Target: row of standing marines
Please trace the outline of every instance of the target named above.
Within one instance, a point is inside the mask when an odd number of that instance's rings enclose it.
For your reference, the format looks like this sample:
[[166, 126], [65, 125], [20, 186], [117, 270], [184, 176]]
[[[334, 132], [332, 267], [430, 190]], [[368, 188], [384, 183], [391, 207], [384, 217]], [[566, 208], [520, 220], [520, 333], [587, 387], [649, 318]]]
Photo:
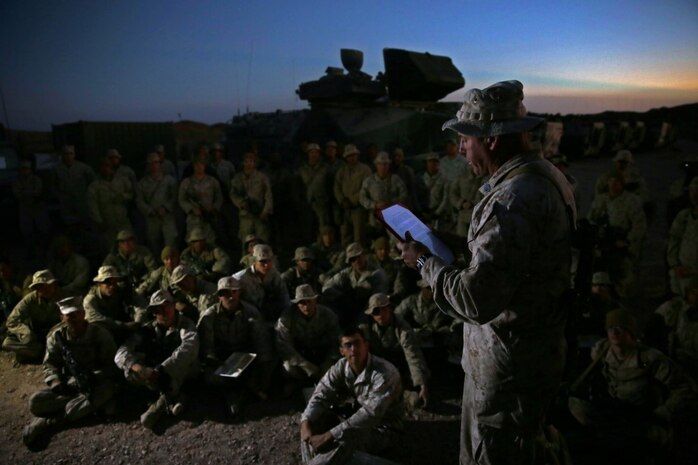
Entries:
[[[208, 165], [206, 149], [200, 150], [178, 183], [161, 151], [147, 155], [148, 174], [138, 182], [113, 149], [100, 165], [100, 178], [88, 184], [89, 168], [74, 159], [74, 151], [67, 147], [55, 175], [63, 223], [89, 224], [114, 246], [101, 265], [85, 298], [91, 267], [65, 236], [54, 241], [48, 268], [34, 273], [26, 295], [17, 304], [22, 285], [4, 287], [8, 334], [2, 347], [16, 352], [19, 361], [43, 356], [47, 389], [32, 397], [29, 408], [37, 418], [25, 429], [25, 442], [34, 444], [61, 423], [82, 418], [95, 410], [114, 411], [118, 368], [129, 383], [149, 387], [154, 400], [140, 419], [150, 429], [163, 414], [179, 415], [187, 403], [180, 391], [186, 380], [200, 378], [220, 393], [230, 414], [237, 415], [248, 399], [267, 399], [271, 378], [281, 376], [286, 396], [303, 386], [317, 386], [301, 421], [301, 437], [314, 451], [337, 453], [336, 445], [374, 452], [392, 444], [402, 428], [402, 403], [429, 406], [431, 371], [444, 369], [443, 361], [463, 344], [464, 385], [461, 463], [527, 463], [550, 438], [550, 430], [543, 430], [545, 412], [562, 376], [564, 305], [557, 299], [570, 284], [571, 238], [575, 223], [575, 180], [566, 172], [567, 160], [559, 154], [546, 163], [529, 146], [526, 133], [541, 121], [525, 115], [521, 83], [511, 80], [468, 92], [459, 116], [445, 125], [459, 134], [460, 147], [450, 140], [444, 157], [427, 154], [424, 175], [418, 176], [405, 164], [402, 150], [375, 153], [372, 169], [360, 162], [358, 147], [346, 144], [341, 163], [334, 143], [327, 144], [325, 161], [317, 144], [306, 144], [307, 161], [299, 168], [295, 184], [305, 205], [307, 229], [319, 231], [317, 242], [296, 248], [292, 267], [281, 274], [271, 246], [274, 199], [270, 178], [256, 168], [256, 154], [245, 154], [240, 172], [222, 157], [222, 147], [214, 146], [212, 163]], [[667, 454], [673, 417], [695, 398], [691, 378], [659, 351], [640, 344], [636, 318], [620, 304], [632, 295], [646, 229], [647, 190], [628, 150], [617, 153], [613, 169], [599, 179], [588, 217], [600, 226], [589, 305], [578, 315], [575, 342], [581, 351], [591, 349], [593, 369], [582, 371], [570, 400], [570, 410], [579, 422], [625, 432], [626, 439], [649, 438], [654, 451]], [[674, 297], [659, 309], [649, 339], [695, 375], [696, 334], [698, 179], [686, 183], [691, 205], [673, 220], [667, 254]], [[455, 265], [445, 264], [418, 244], [401, 245], [401, 253], [369, 212], [399, 201], [410, 206], [435, 228], [468, 239]], [[20, 226], [26, 238], [42, 235], [41, 195], [22, 200], [42, 188], [26, 163], [15, 191], [20, 202]], [[214, 373], [232, 352], [254, 352], [258, 356], [241, 379], [222, 378]], [[348, 390], [358, 408], [329, 428], [326, 409]], [[235, 224], [243, 250], [239, 268], [233, 265], [234, 250], [216, 245]], [[606, 386], [602, 405], [593, 405], [585, 390], [599, 370]], [[161, 267], [133, 231], [134, 198], [147, 245], [161, 249]], [[177, 209], [186, 213], [186, 248], [179, 253]], [[669, 392], [662, 399], [648, 398], [647, 384], [658, 381]], [[488, 106], [493, 120], [480, 120], [483, 107]], [[628, 434], [628, 417], [638, 426]], [[338, 225], [342, 242], [334, 237]]]

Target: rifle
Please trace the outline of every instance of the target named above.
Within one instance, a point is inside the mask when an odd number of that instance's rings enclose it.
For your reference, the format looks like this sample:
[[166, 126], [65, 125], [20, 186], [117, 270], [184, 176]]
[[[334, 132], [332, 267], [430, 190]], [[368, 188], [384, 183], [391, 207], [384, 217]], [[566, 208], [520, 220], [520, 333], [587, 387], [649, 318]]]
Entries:
[[95, 376], [92, 371], [84, 369], [76, 359], [72, 351], [67, 345], [62, 332], [59, 329], [55, 334], [56, 343], [61, 352], [61, 355], [67, 369], [70, 374], [76, 381], [79, 392], [85, 395], [89, 403], [93, 391], [95, 380]]

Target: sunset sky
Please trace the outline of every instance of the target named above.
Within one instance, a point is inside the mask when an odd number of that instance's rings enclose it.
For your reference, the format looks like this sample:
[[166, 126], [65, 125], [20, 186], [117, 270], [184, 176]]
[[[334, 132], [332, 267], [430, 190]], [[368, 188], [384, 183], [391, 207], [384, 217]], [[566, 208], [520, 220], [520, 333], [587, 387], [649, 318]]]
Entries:
[[[182, 118], [209, 123], [226, 121], [239, 112], [302, 109], [308, 105], [294, 96], [299, 83], [320, 78], [327, 66], [341, 66], [339, 48], [352, 48], [364, 51], [364, 71], [372, 75], [383, 70], [382, 48], [391, 47], [450, 56], [466, 80], [466, 88], [486, 86], [498, 80], [517, 79], [524, 82], [527, 108], [534, 112], [593, 113], [605, 110], [638, 110], [698, 102], [698, 2], [694, 0], [634, 1], [365, 1], [340, 2], [252, 1], [67, 1], [3, 0], [0, 4], [0, 85], [5, 103], [0, 120], [15, 129], [50, 130], [50, 125], [81, 120], [106, 121], [173, 121]], [[464, 88], [446, 99], [460, 100]]]

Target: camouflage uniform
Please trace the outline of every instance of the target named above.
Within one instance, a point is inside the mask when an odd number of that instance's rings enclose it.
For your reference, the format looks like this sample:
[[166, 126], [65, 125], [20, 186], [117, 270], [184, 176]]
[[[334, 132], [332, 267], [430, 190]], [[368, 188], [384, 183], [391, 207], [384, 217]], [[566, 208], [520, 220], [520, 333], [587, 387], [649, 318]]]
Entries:
[[676, 297], [661, 305], [655, 312], [663, 319], [664, 323], [669, 330], [667, 354], [675, 360], [691, 375], [695, 377], [698, 373], [698, 311], [695, 307], [691, 307], [685, 299]]
[[[148, 244], [152, 250], [161, 250], [163, 246], [176, 245], [178, 234], [175, 216], [176, 201], [178, 193], [176, 180], [169, 175], [163, 174], [156, 179], [149, 175], [142, 178], [138, 183], [136, 191], [136, 205], [145, 218]], [[161, 217], [159, 213], [161, 209], [166, 213]]]
[[37, 291], [30, 291], [14, 308], [6, 320], [6, 325], [8, 333], [2, 344], [2, 348], [9, 351], [16, 352], [20, 355], [30, 359], [38, 358], [42, 355], [46, 337], [52, 327], [61, 321], [57, 303], [61, 298], [58, 294], [49, 300], [40, 297]]
[[166, 290], [170, 291], [173, 285], [171, 281], [171, 272], [164, 266], [162, 266], [149, 273], [146, 279], [137, 287], [135, 291], [137, 295], [147, 298], [157, 290]]
[[[484, 177], [475, 176], [469, 168], [451, 183], [448, 194], [451, 207], [457, 212], [456, 229], [456, 234], [466, 238], [475, 206], [482, 198], [479, 189], [484, 181]], [[470, 203], [469, 207], [463, 207], [466, 202]]]
[[363, 181], [371, 175], [371, 169], [365, 164], [359, 162], [355, 165], [344, 164], [340, 167], [335, 177], [334, 192], [335, 197], [340, 206], [344, 211], [343, 221], [341, 227], [342, 244], [347, 244], [351, 242], [364, 242], [366, 233], [366, 224], [367, 220], [365, 211], [360, 204], [359, 198]]
[[[621, 173], [623, 177], [625, 187], [627, 191], [636, 195], [640, 198], [641, 202], [647, 202], [649, 199], [649, 195], [644, 178], [641, 175], [637, 167], [634, 163], [630, 163]], [[608, 180], [611, 176], [615, 176], [618, 172], [617, 167], [600, 176], [596, 182], [595, 191], [596, 195], [608, 193]]]
[[312, 317], [308, 318], [301, 313], [296, 304], [294, 304], [283, 311], [275, 326], [277, 350], [283, 361], [283, 369], [293, 377], [295, 370], [302, 370], [306, 375], [311, 376], [314, 366], [319, 368], [320, 373], [324, 373], [338, 358], [336, 347], [339, 336], [339, 326], [337, 317], [333, 311], [326, 306], [318, 304], [316, 313]]
[[231, 188], [231, 183], [233, 178], [235, 174], [235, 166], [229, 161], [225, 159], [217, 160], [213, 160], [210, 165], [216, 173], [218, 178], [222, 184], [222, 188], [223, 192], [229, 192]]
[[128, 382], [137, 385], [142, 385], [143, 381], [130, 370], [135, 363], [145, 364], [149, 366], [161, 366], [171, 379], [170, 389], [167, 394], [176, 397], [182, 385], [188, 379], [198, 376], [199, 368], [198, 356], [199, 352], [199, 339], [195, 324], [185, 316], [177, 315], [175, 325], [170, 328], [165, 328], [154, 320], [146, 325], [154, 331], [144, 337], [152, 337], [151, 343], [156, 349], [157, 355], [155, 359], [148, 360], [155, 355], [144, 352], [139, 346], [139, 334], [134, 334], [117, 350], [114, 360], [116, 366], [122, 370]]
[[376, 173], [363, 180], [359, 195], [360, 205], [367, 210], [369, 214], [369, 224], [373, 227], [377, 227], [377, 221], [373, 214], [373, 210], [381, 203], [391, 204], [394, 203], [401, 203], [405, 204], [408, 200], [408, 193], [405, 185], [401, 178], [394, 174], [389, 174], [382, 180]]
[[355, 413], [330, 430], [333, 437], [338, 441], [351, 447], [369, 452], [377, 452], [395, 443], [403, 427], [404, 411], [400, 375], [394, 366], [382, 358], [369, 354], [366, 367], [359, 375], [354, 374], [347, 361], [343, 358], [334, 364], [320, 380], [301, 417], [301, 422], [309, 421], [312, 425], [322, 421], [324, 416], [330, 413], [330, 408], [348, 401], [357, 403], [359, 407]]
[[119, 230], [133, 230], [128, 215], [127, 203], [133, 200], [133, 191], [130, 182], [124, 177], [113, 176], [110, 180], [101, 176], [90, 184], [87, 192], [90, 215], [94, 222], [101, 225], [105, 244], [112, 244]]
[[293, 294], [298, 286], [304, 284], [309, 284], [314, 289], [320, 289], [320, 275], [314, 266], [310, 270], [306, 271], [302, 270], [296, 266], [293, 266], [282, 273], [281, 276], [287, 288], [289, 296]]
[[422, 386], [427, 382], [430, 376], [430, 371], [410, 325], [399, 315], [393, 314], [391, 323], [387, 327], [382, 327], [375, 322], [360, 325], [369, 342], [372, 353], [386, 359], [401, 370], [408, 368], [413, 386]]
[[395, 314], [401, 317], [410, 324], [417, 335], [419, 339], [435, 336], [444, 336], [450, 333], [452, 321], [447, 315], [440, 311], [438, 307], [434, 301], [427, 301], [422, 297], [421, 292], [409, 296], [400, 302], [395, 309]]
[[598, 195], [594, 200], [589, 215], [590, 220], [598, 221], [607, 216], [609, 226], [625, 232], [625, 238], [629, 243], [629, 252], [632, 258], [638, 258], [647, 229], [646, 217], [642, 208], [642, 204], [639, 198], [630, 192], [625, 191], [615, 198], [611, 198], [609, 194], [604, 194]]
[[439, 227], [440, 219], [443, 217], [447, 224], [452, 224], [451, 212], [452, 210], [449, 202], [449, 198], [447, 186], [447, 182], [444, 177], [440, 172], [432, 176], [426, 172], [421, 176], [426, 189], [427, 197], [424, 201], [425, 204], [424, 209], [430, 211], [434, 219], [433, 224], [434, 227]]
[[89, 322], [102, 326], [110, 332], [115, 341], [122, 341], [125, 337], [128, 331], [125, 324], [129, 322], [135, 321], [135, 313], [134, 309], [128, 307], [120, 292], [111, 297], [103, 296], [99, 290], [98, 285], [94, 285], [90, 290], [84, 299], [83, 304], [85, 312], [85, 319]]
[[277, 319], [281, 313], [290, 303], [289, 292], [277, 269], [272, 269], [263, 277], [254, 270], [254, 266], [241, 270], [232, 276], [240, 281], [242, 288], [241, 298], [255, 306], [260, 312], [266, 322], [273, 324]]
[[[270, 216], [273, 212], [273, 201], [271, 185], [268, 176], [256, 170], [249, 175], [242, 172], [237, 173], [232, 181], [232, 186], [229, 194], [233, 203], [239, 210], [240, 222], [239, 237], [242, 242], [248, 234], [254, 234], [263, 242], [269, 242], [270, 232], [268, 222], [261, 220], [263, 215]], [[245, 202], [248, 208], [242, 207]]]
[[55, 256], [49, 263], [49, 268], [57, 280], [63, 292], [63, 295], [69, 296], [78, 295], [82, 295], [87, 288], [90, 280], [90, 266], [88, 260], [81, 255], [76, 253], [72, 253], [65, 261]]
[[149, 249], [143, 246], [137, 246], [136, 250], [127, 258], [117, 249], [105, 257], [102, 266], [113, 266], [126, 283], [125, 287], [130, 292], [137, 288], [147, 279], [148, 275], [157, 268], [157, 264]]
[[325, 281], [323, 288], [323, 294], [345, 293], [355, 289], [362, 289], [370, 294], [379, 293], [385, 293], [389, 292], [387, 278], [384, 271], [379, 267], [371, 267], [357, 274], [351, 267], [346, 267]]
[[133, 169], [123, 164], [119, 164], [119, 166], [115, 169], [114, 174], [115, 177], [122, 177], [128, 180], [129, 184], [130, 184], [133, 191], [135, 191], [137, 187], [137, 178], [135, 173]]
[[191, 293], [185, 293], [179, 288], [177, 284], [174, 284], [173, 294], [177, 303], [177, 308], [179, 312], [189, 316], [192, 321], [197, 321], [209, 307], [215, 304], [216, 300], [216, 285], [197, 277], [195, 290]]
[[[187, 215], [186, 223], [187, 224], [187, 236], [193, 228], [198, 227], [202, 228], [205, 233], [209, 243], [215, 243], [215, 231], [218, 219], [218, 214], [223, 204], [222, 194], [219, 182], [212, 176], [204, 175], [201, 179], [194, 176], [190, 176], [182, 180], [179, 189], [178, 198], [180, 207]], [[201, 210], [201, 216], [194, 215], [195, 207]]]
[[75, 160], [69, 167], [64, 163], [60, 163], [55, 169], [53, 177], [53, 186], [60, 204], [61, 217], [65, 223], [71, 220], [78, 219], [84, 222], [88, 219], [88, 196], [86, 195], [89, 187], [96, 178], [94, 171], [89, 166], [82, 162]]
[[[689, 268], [694, 275], [698, 273], [698, 214], [694, 213], [695, 208], [688, 208], [681, 211], [675, 218], [671, 225], [668, 241], [667, 250], [667, 260], [670, 270], [677, 266], [684, 266]], [[679, 279], [672, 270], [670, 274], [671, 276], [671, 288], [673, 292], [680, 295], [684, 294], [682, 287], [686, 285], [687, 279]]]
[[68, 368], [56, 339], [56, 334], [60, 331], [64, 342], [81, 369], [94, 375], [94, 380], [89, 397], [82, 392], [68, 393], [55, 393], [50, 389], [41, 390], [32, 395], [29, 401], [30, 412], [37, 417], [54, 417], [70, 421], [76, 421], [87, 416], [110, 401], [116, 392], [116, 385], [114, 381], [116, 370], [113, 362], [116, 346], [109, 332], [98, 325], [88, 324], [85, 333], [77, 338], [71, 335], [64, 322], [51, 331], [47, 338], [47, 346], [43, 366], [43, 372], [46, 384], [50, 385], [54, 380], [60, 379], [64, 385], [76, 386], [76, 382]]
[[306, 162], [299, 168], [298, 173], [302, 180], [305, 186], [306, 196], [307, 201], [315, 213], [320, 228], [331, 223], [329, 215], [329, 197], [326, 183], [328, 168], [324, 162], [320, 161], [312, 166]]
[[[480, 189], [484, 197], [475, 209], [467, 239], [472, 258], [469, 268], [460, 269], [447, 265], [437, 257], [427, 259], [421, 271], [422, 278], [433, 288], [435, 301], [441, 310], [463, 321], [463, 338], [462, 367], [465, 372], [461, 432], [461, 463], [476, 463], [475, 457], [480, 454], [479, 463], [495, 463], [505, 457], [524, 457], [531, 447], [549, 402], [557, 391], [565, 362], [564, 311], [559, 298], [570, 283], [570, 222], [567, 217], [566, 202], [574, 208], [573, 195], [561, 173], [548, 163], [541, 160], [535, 151], [514, 156], [504, 163]], [[523, 167], [538, 168], [547, 175], [523, 173], [515, 175], [512, 171]], [[558, 190], [548, 179], [553, 179], [565, 195], [564, 203]]]
[[449, 185], [454, 182], [467, 171], [469, 171], [468, 163], [465, 157], [457, 153], [453, 159], [448, 156], [445, 156], [440, 159], [439, 170], [445, 182]]
[[195, 254], [191, 247], [187, 247], [182, 251], [180, 259], [182, 263], [189, 265], [196, 274], [198, 276], [210, 282], [214, 281], [219, 277], [231, 274], [232, 270], [232, 263], [228, 254], [221, 247], [208, 247], [199, 254]]

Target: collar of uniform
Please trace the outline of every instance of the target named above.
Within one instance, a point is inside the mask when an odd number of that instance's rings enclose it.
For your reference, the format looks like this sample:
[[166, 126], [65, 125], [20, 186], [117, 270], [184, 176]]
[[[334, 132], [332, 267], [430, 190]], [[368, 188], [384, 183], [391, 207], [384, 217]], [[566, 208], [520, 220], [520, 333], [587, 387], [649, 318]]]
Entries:
[[483, 195], [487, 195], [506, 179], [508, 174], [513, 170], [531, 161], [540, 159], [540, 154], [536, 151], [529, 151], [517, 155], [506, 161], [503, 165], [499, 167], [489, 180], [482, 185], [479, 190]]

